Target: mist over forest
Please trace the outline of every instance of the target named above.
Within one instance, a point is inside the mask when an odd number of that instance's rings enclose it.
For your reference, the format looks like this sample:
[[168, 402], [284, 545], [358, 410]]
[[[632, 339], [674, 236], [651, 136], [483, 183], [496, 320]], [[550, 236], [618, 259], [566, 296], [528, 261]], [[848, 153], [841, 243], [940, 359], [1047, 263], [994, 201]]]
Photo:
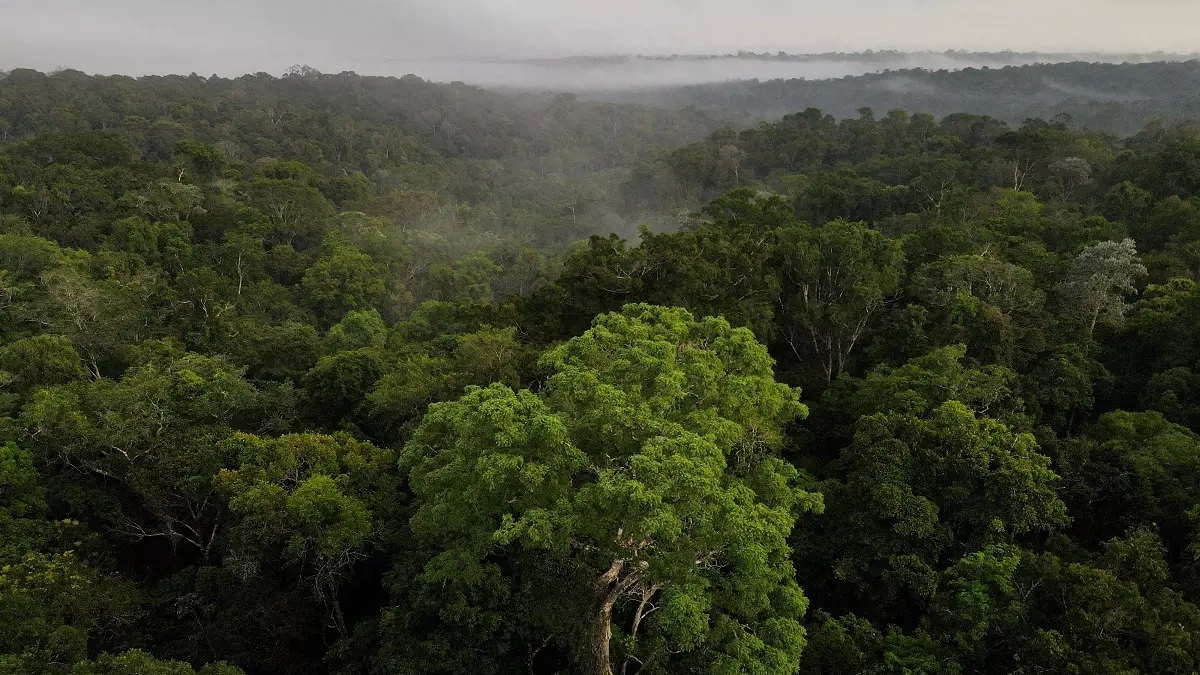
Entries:
[[546, 59], [478, 59], [428, 60], [388, 59], [345, 67], [363, 74], [402, 76], [409, 73], [438, 82], [459, 81], [484, 87], [577, 92], [648, 89], [747, 80], [834, 79], [884, 71], [915, 69], [936, 71], [970, 68], [998, 68], [1039, 63], [1083, 62], [1094, 63], [1125, 63], [1176, 62], [1196, 58], [1188, 54], [1038, 53], [910, 52], [890, 51], [811, 54], [761, 53], [744, 52], [739, 54], [646, 56], [629, 55], [581, 56]]
[[960, 111], [990, 115], [1016, 125], [1029, 118], [1049, 119], [1066, 114], [1073, 124], [1124, 135], [1135, 133], [1151, 119], [1177, 121], [1194, 117], [1200, 110], [1200, 61], [1190, 60], [1107, 63], [1077, 61], [934, 70], [923, 68], [878, 71], [858, 76], [822, 79], [741, 80], [718, 83], [585, 92], [581, 95], [592, 99], [678, 109], [693, 107], [748, 124], [772, 120], [799, 109], [813, 106], [841, 118], [857, 116], [859, 109], [920, 111], [942, 117]]
[[1200, 662], [1200, 63], [1193, 50], [1200, 3], [1178, 0], [1016, 0], [990, 4], [943, 0], [608, 0], [211, 0], [0, 0], [0, 675], [1197, 675]]

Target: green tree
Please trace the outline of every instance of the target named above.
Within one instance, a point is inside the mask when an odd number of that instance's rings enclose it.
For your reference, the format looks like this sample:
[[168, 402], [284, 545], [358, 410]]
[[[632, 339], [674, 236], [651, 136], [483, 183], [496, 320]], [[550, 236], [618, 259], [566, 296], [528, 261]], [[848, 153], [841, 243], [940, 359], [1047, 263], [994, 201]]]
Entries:
[[353, 311], [346, 314], [338, 323], [331, 327], [325, 338], [325, 349], [327, 353], [335, 353], [369, 347], [382, 347], [386, 341], [388, 328], [380, 314], [374, 309], [359, 311]]
[[11, 342], [0, 347], [0, 369], [12, 379], [9, 386], [21, 391], [28, 391], [38, 387], [58, 385], [87, 378], [87, 373], [83, 366], [81, 357], [69, 340], [59, 335], [41, 334]]
[[[635, 305], [598, 319], [593, 329], [546, 355], [543, 364], [554, 372], [543, 396], [499, 386], [472, 390], [458, 402], [434, 405], [404, 452], [416, 505], [412, 532], [435, 551], [418, 578], [425, 587], [442, 586], [443, 601], [468, 604], [441, 617], [501, 652], [505, 634], [535, 645], [560, 644], [582, 667], [609, 675], [624, 661], [658, 673], [681, 669], [714, 672], [750, 668], [779, 673], [794, 672], [804, 641], [799, 619], [808, 603], [794, 581], [785, 541], [798, 510], [819, 508], [820, 498], [795, 487], [796, 471], [776, 456], [781, 424], [803, 412], [794, 391], [773, 381], [770, 358], [749, 332], [715, 318], [696, 321], [685, 311]], [[572, 599], [563, 603], [544, 586], [547, 569], [554, 569]], [[503, 570], [492, 561], [499, 555], [511, 561]], [[515, 623], [502, 617], [509, 612], [529, 620]], [[468, 610], [473, 598], [488, 603]]]
[[775, 336], [775, 304], [779, 296], [780, 282], [773, 266], [767, 262], [775, 250], [775, 232], [794, 222], [790, 206], [780, 196], [761, 196], [748, 189], [738, 189], [718, 198], [703, 209], [698, 226], [678, 233], [663, 235], [641, 234], [648, 270], [644, 277], [647, 287], [644, 296], [648, 301], [660, 304], [685, 307], [699, 315], [723, 316], [734, 325], [751, 328], [764, 343]]
[[296, 568], [301, 581], [311, 587], [314, 597], [329, 609], [332, 626], [344, 637], [347, 629], [338, 598], [338, 588], [355, 562], [365, 557], [373, 538], [379, 537], [384, 515], [390, 515], [397, 495], [394, 454], [344, 436], [298, 434], [269, 439], [239, 433], [222, 442], [224, 450], [239, 457], [235, 469], [222, 469], [216, 481], [227, 495], [233, 520], [230, 547], [225, 561], [245, 581], [262, 575], [264, 566], [281, 563]]
[[303, 249], [317, 245], [322, 239], [334, 214], [331, 205], [317, 189], [297, 179], [291, 175], [275, 174], [281, 177], [275, 178], [270, 175], [253, 178], [247, 189], [248, 203], [259, 210], [269, 219], [271, 226], [268, 239], [272, 244], [285, 243]]
[[1139, 261], [1133, 240], [1127, 239], [1120, 242], [1106, 241], [1087, 248], [1076, 257], [1061, 289], [1069, 311], [1083, 319], [1087, 326], [1087, 333], [1090, 337], [1097, 323], [1103, 321], [1106, 325], [1121, 326], [1126, 310], [1126, 297], [1137, 292], [1134, 283], [1146, 274], [1146, 267]]
[[87, 657], [90, 639], [124, 629], [138, 613], [138, 594], [128, 583], [99, 573], [73, 547], [79, 547], [87, 535], [76, 521], [48, 521], [47, 495], [31, 455], [11, 442], [0, 446], [0, 548], [0, 635], [0, 672], [19, 674], [66, 673], [70, 665]]
[[1070, 507], [1078, 540], [1092, 546], [1139, 526], [1156, 526], [1168, 544], [1172, 562], [1178, 564], [1185, 558], [1192, 531], [1187, 512], [1200, 504], [1200, 485], [1196, 484], [1200, 465], [1200, 437], [1186, 428], [1170, 423], [1158, 412], [1139, 413], [1116, 411], [1104, 415], [1079, 438], [1065, 444], [1059, 462], [1061, 471], [1068, 480], [1064, 485], [1064, 498]]
[[377, 349], [364, 348], [352, 351], [341, 352], [320, 358], [304, 377], [304, 386], [313, 405], [313, 418], [332, 427], [358, 409], [384, 373], [383, 356]]
[[120, 381], [105, 380], [71, 384], [39, 390], [22, 412], [21, 421], [31, 438], [31, 447], [45, 461], [65, 472], [81, 475], [80, 490], [70, 496], [72, 515], [107, 526], [118, 538], [164, 540], [185, 557], [198, 555], [207, 560], [212, 556], [222, 528], [223, 508], [213, 492], [216, 473], [236, 459], [220, 448], [219, 441], [244, 424], [269, 423], [271, 406], [254, 386], [242, 378], [242, 373], [223, 359], [181, 353], [150, 362], [129, 371]]
[[329, 240], [325, 245], [321, 255], [314, 264], [305, 271], [300, 285], [309, 304], [328, 325], [351, 311], [372, 309], [385, 297], [387, 287], [383, 272], [371, 257], [351, 246]]
[[780, 317], [784, 339], [801, 362], [809, 354], [815, 359], [826, 384], [831, 383], [846, 367], [849, 356], [865, 335], [871, 321], [889, 299], [897, 293], [903, 272], [904, 257], [898, 243], [861, 223], [834, 221], [820, 228], [794, 227], [783, 233], [777, 254], [783, 281]]
[[948, 560], [991, 544], [1012, 543], [1028, 535], [1052, 532], [1067, 522], [1067, 511], [1054, 490], [1058, 480], [1031, 434], [1015, 433], [1000, 421], [979, 417], [961, 402], [952, 400], [938, 405], [930, 414], [882, 413], [861, 418], [855, 426], [854, 440], [837, 462], [842, 478], [825, 482], [824, 491], [829, 504], [827, 519], [813, 525], [822, 536], [804, 535], [797, 555], [811, 575], [822, 568], [834, 571], [828, 592], [852, 595], [861, 614], [894, 622], [904, 616], [919, 615], [933, 596], [940, 572]]
[[38, 312], [39, 320], [50, 326], [55, 333], [65, 336], [78, 348], [91, 375], [98, 379], [104, 375], [105, 366], [122, 363], [125, 349], [130, 345], [153, 336], [146, 311], [148, 303], [158, 289], [155, 274], [148, 272], [137, 273], [127, 278], [114, 278], [97, 281], [75, 267], [60, 267], [44, 273], [41, 278], [49, 303]]
[[955, 255], [941, 258], [918, 269], [911, 281], [910, 292], [932, 312], [929, 331], [939, 344], [963, 343], [988, 361], [1012, 366], [1028, 360], [1028, 352], [1040, 346], [1040, 335], [1045, 319], [1043, 313], [1044, 293], [1038, 289], [1030, 270], [987, 255]]

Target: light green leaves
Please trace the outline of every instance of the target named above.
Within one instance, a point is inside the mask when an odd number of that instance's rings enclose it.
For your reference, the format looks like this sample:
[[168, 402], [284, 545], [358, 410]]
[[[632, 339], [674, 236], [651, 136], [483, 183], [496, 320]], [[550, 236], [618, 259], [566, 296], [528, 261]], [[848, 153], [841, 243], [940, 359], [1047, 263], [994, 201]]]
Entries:
[[420, 504], [412, 523], [416, 534], [432, 541], [458, 541], [483, 555], [496, 543], [521, 541], [536, 548], [565, 545], [563, 527], [570, 528], [570, 516], [555, 509], [572, 497], [575, 475], [587, 466], [585, 456], [569, 442], [566, 425], [536, 396], [527, 391], [515, 392], [501, 385], [470, 390], [460, 401], [433, 405], [403, 454], [412, 492]]
[[[548, 384], [547, 400], [572, 413], [581, 432], [577, 437], [588, 453], [598, 455], [620, 452], [625, 443], [637, 443], [655, 433], [668, 432], [664, 424], [678, 425], [710, 438], [727, 451], [751, 454], [778, 448], [784, 424], [807, 415], [807, 408], [798, 402], [798, 391], [774, 381], [771, 357], [748, 329], [732, 329], [723, 318], [695, 320], [686, 310], [630, 304], [622, 312], [599, 316], [591, 330], [545, 354], [541, 364], [556, 371]], [[606, 447], [592, 450], [589, 442], [603, 438]]]
[[224, 443], [226, 451], [240, 456], [239, 469], [222, 471], [217, 482], [230, 495], [229, 508], [235, 516], [234, 553], [240, 557], [251, 556], [256, 560], [268, 560], [274, 547], [280, 547], [284, 561], [301, 566], [303, 573], [308, 573], [306, 563], [321, 568], [336, 561], [339, 566], [363, 552], [376, 527], [370, 505], [372, 499], [388, 499], [393, 488], [388, 478], [392, 454], [346, 437], [303, 434], [267, 439], [240, 433]]
[[[471, 390], [459, 401], [433, 405], [402, 455], [416, 504], [412, 532], [434, 551], [420, 578], [427, 591], [437, 590], [446, 603], [501, 598], [500, 604], [478, 607], [483, 612], [525, 611], [555, 619], [546, 624], [507, 627], [570, 646], [576, 657], [607, 673], [620, 658], [660, 673], [683, 658], [712, 665], [714, 672], [742, 668], [780, 675], [794, 672], [804, 638], [799, 620], [808, 605], [795, 581], [786, 540], [799, 510], [820, 509], [820, 499], [795, 487], [796, 471], [775, 457], [784, 424], [807, 413], [795, 390], [774, 382], [771, 358], [748, 330], [731, 328], [723, 319], [694, 320], [687, 311], [633, 304], [620, 313], [598, 317], [592, 330], [547, 353], [541, 364], [553, 372], [541, 396], [497, 385]], [[549, 590], [531, 582], [546, 568], [559, 570], [556, 584], [594, 589], [575, 603], [555, 603]], [[466, 614], [441, 614], [447, 630], [470, 630]]]

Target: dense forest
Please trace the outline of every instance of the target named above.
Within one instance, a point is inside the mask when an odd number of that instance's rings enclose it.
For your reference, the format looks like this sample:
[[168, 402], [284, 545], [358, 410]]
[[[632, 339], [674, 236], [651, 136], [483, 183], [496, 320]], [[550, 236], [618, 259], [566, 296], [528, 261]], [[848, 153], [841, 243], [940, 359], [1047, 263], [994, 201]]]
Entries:
[[[802, 79], [742, 80], [719, 83], [649, 88], [638, 90], [587, 93], [594, 98], [673, 108], [694, 107], [749, 122], [772, 120], [808, 107], [817, 107], [838, 117], [852, 117], [861, 106], [882, 110], [900, 109], [943, 116], [964, 112], [990, 115], [1016, 125], [1029, 118], [1049, 119], [1066, 113], [1083, 126], [1124, 135], [1135, 133], [1152, 117], [1177, 122], [1200, 117], [1200, 60], [1126, 63], [1069, 62], [937, 70], [909, 67], [834, 79]], [[1000, 59], [1000, 55], [977, 55], [981, 58]]]
[[286, 76], [125, 78], [14, 70], [0, 81], [0, 673], [7, 675], [427, 675], [752, 673], [758, 675], [1195, 674], [1200, 663], [1200, 122], [1151, 122], [1126, 137], [1078, 126], [1065, 116], [1010, 124], [997, 116], [861, 110], [847, 120], [809, 107], [740, 131], [705, 112], [526, 95], [298, 68]]

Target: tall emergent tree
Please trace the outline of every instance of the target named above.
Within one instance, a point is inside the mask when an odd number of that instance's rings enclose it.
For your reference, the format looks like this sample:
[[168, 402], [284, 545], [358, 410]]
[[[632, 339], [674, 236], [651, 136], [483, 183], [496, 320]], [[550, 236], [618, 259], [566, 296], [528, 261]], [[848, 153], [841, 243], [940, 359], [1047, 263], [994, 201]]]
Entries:
[[841, 374], [851, 353], [862, 338], [872, 317], [882, 309], [886, 300], [898, 291], [903, 273], [904, 255], [898, 243], [862, 223], [835, 221], [818, 228], [793, 227], [781, 237], [778, 253], [784, 286], [780, 304], [784, 338], [800, 360], [809, 353], [816, 359], [827, 384]]
[[1061, 288], [1071, 310], [1088, 322], [1088, 336], [1092, 334], [1096, 325], [1101, 321], [1118, 327], [1123, 320], [1126, 308], [1125, 298], [1136, 292], [1135, 281], [1146, 275], [1147, 269], [1139, 260], [1135, 244], [1131, 238], [1120, 242], [1104, 241], [1085, 249], [1075, 258], [1068, 276]]
[[[541, 365], [553, 373], [543, 392], [515, 391], [501, 385], [471, 390], [459, 401], [434, 405], [403, 453], [416, 506], [411, 528], [429, 554], [409, 596], [433, 601], [437, 627], [432, 637], [400, 636], [388, 653], [399, 671], [412, 669], [433, 654], [450, 658], [436, 667], [446, 672], [487, 672], [550, 648], [595, 674], [689, 672], [794, 674], [805, 639], [800, 620], [808, 604], [795, 579], [786, 540], [799, 512], [820, 510], [821, 498], [796, 487], [797, 471], [777, 456], [783, 424], [807, 414], [795, 390], [774, 380], [770, 356], [747, 329], [734, 329], [720, 317], [697, 320], [684, 310], [631, 304], [621, 311], [597, 318], [592, 329], [546, 354]], [[420, 607], [396, 607], [389, 624], [413, 626]]]

